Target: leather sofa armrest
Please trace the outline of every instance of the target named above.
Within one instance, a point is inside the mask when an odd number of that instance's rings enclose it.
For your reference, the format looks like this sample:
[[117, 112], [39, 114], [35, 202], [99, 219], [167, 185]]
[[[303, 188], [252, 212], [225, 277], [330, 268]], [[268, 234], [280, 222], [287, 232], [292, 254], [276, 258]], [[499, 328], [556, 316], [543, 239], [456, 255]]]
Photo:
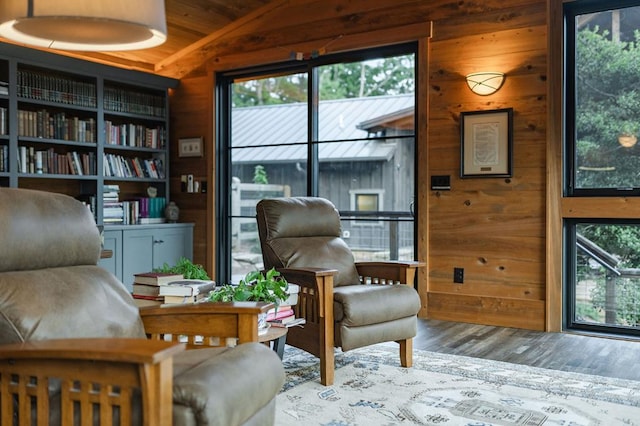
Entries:
[[387, 284], [405, 284], [413, 286], [414, 281], [417, 268], [425, 266], [425, 262], [411, 261], [386, 261], [382, 262], [356, 262], [356, 267], [361, 278], [362, 282], [372, 281], [373, 282], [379, 282]]
[[175, 341], [186, 338], [189, 349], [213, 346], [224, 346], [227, 338], [237, 338], [239, 343], [254, 342], [258, 341], [258, 315], [266, 312], [274, 306], [270, 303], [258, 302], [202, 302], [193, 304], [181, 304], [165, 306], [150, 306], [140, 308], [140, 315], [144, 325], [145, 331], [151, 339], [160, 340], [164, 339], [166, 335], [171, 335], [171, 339]]
[[81, 423], [89, 424], [95, 403], [100, 405], [100, 424], [111, 423], [113, 407], [119, 407], [120, 418], [124, 424], [133, 423], [133, 404], [132, 395], [139, 389], [145, 424], [170, 426], [172, 417], [173, 356], [185, 349], [183, 345], [161, 341], [149, 341], [144, 339], [105, 338], [101, 339], [70, 339], [31, 341], [0, 346], [0, 377], [6, 380], [2, 388], [1, 424], [13, 424], [12, 418], [30, 413], [39, 423], [49, 421], [49, 404], [53, 395], [59, 395], [60, 403], [59, 410], [63, 424], [69, 422], [77, 404], [81, 405], [79, 412]]

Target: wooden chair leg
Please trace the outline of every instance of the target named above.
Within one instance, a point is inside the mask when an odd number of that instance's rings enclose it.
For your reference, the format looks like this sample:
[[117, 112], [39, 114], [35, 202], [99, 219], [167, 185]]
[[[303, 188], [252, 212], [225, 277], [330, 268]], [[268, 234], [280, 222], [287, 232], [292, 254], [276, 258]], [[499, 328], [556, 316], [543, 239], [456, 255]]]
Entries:
[[320, 362], [321, 384], [325, 386], [329, 386], [333, 385], [334, 380], [335, 366], [335, 360], [334, 351], [332, 346], [327, 345], [323, 349], [320, 358]]
[[399, 341], [398, 342], [400, 346], [400, 361], [402, 367], [412, 367], [413, 363], [412, 354], [413, 356], [413, 341], [412, 338]]

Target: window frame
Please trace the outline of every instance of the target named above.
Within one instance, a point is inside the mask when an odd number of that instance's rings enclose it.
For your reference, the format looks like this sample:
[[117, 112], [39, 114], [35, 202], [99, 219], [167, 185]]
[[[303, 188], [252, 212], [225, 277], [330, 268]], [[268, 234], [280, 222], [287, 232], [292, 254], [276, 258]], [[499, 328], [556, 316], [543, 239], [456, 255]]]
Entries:
[[563, 196], [568, 197], [624, 197], [640, 195], [640, 187], [628, 188], [576, 188], [576, 132], [576, 114], [577, 110], [576, 95], [576, 41], [575, 20], [577, 16], [592, 13], [604, 12], [617, 9], [640, 6], [640, 0], [612, 0], [605, 2], [598, 0], [582, 0], [563, 3], [565, 60], [564, 71], [564, 87], [565, 103], [564, 126], [564, 151], [563, 155], [564, 169]]
[[[217, 247], [215, 253], [216, 276], [220, 282], [229, 282], [232, 274], [231, 265], [232, 239], [231, 190], [231, 155], [232, 147], [226, 145], [231, 136], [232, 93], [228, 88], [236, 81], [273, 75], [280, 75], [306, 71], [308, 77], [308, 119], [307, 191], [307, 196], [318, 196], [319, 190], [320, 163], [318, 152], [319, 144], [325, 142], [318, 140], [319, 95], [314, 83], [318, 78], [318, 70], [321, 66], [344, 62], [355, 62], [402, 55], [414, 55], [415, 59], [414, 65], [416, 84], [414, 95], [414, 106], [416, 115], [418, 104], [417, 77], [419, 73], [419, 41], [410, 42], [352, 51], [323, 55], [303, 61], [291, 61], [284, 63], [270, 64], [216, 73], [215, 104], [216, 118], [216, 176], [215, 211]], [[417, 206], [412, 202], [413, 210], [402, 213], [390, 212], [380, 212], [382, 216], [397, 217], [401, 221], [412, 220], [414, 237], [413, 247], [414, 257], [417, 256]], [[418, 180], [418, 155], [414, 159], [414, 201], [417, 197]], [[417, 148], [418, 134], [418, 120], [414, 120], [414, 143]], [[342, 211], [340, 215], [348, 219], [354, 212]]]

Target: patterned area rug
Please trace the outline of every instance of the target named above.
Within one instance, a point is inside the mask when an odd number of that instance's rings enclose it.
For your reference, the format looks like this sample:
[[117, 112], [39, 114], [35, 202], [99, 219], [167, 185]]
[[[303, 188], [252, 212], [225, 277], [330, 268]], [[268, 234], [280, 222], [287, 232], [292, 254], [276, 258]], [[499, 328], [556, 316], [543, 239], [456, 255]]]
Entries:
[[319, 384], [319, 360], [302, 351], [287, 345], [284, 356], [287, 381], [276, 402], [276, 425], [368, 426], [375, 425], [435, 425], [439, 426], [462, 425], [468, 426], [511, 425], [537, 426], [541, 425], [588, 426], [640, 425], [640, 382], [550, 370], [494, 361], [414, 350], [414, 367], [410, 369], [400, 367], [397, 346], [377, 345], [344, 353], [336, 351], [335, 384], [329, 388]]

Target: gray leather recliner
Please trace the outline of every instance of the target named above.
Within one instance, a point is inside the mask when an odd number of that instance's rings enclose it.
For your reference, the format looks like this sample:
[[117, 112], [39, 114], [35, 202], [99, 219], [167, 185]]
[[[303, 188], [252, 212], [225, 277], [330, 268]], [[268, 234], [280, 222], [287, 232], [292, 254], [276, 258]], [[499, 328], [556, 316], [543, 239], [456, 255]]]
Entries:
[[[198, 425], [271, 425], [275, 419], [275, 397], [283, 385], [284, 373], [281, 361], [273, 351], [260, 343], [248, 343], [229, 348], [207, 348], [184, 351], [184, 344], [147, 339], [138, 308], [123, 284], [97, 264], [100, 254], [100, 236], [92, 216], [83, 204], [65, 195], [24, 189], [0, 188], [0, 382], [4, 382], [0, 410], [0, 424], [27, 424], [27, 411], [33, 416], [48, 416], [53, 424], [74, 424], [65, 409], [99, 412], [108, 411], [102, 419], [130, 419], [125, 424], [193, 426]], [[134, 388], [124, 399], [126, 404], [116, 406], [115, 398], [130, 387]], [[85, 395], [69, 405], [60, 405], [67, 398], [72, 398], [74, 393]], [[26, 400], [28, 411], [10, 410]], [[88, 382], [82, 387], [76, 386], [73, 374]], [[33, 389], [45, 380], [44, 393], [39, 394]], [[142, 382], [137, 388], [129, 382]]]
[[256, 205], [257, 221], [265, 270], [276, 267], [288, 281], [300, 285], [297, 305], [294, 309], [296, 316], [306, 318], [305, 328], [290, 328], [286, 343], [298, 347], [320, 358], [321, 382], [326, 385], [332, 385], [334, 377], [334, 345], [345, 351], [381, 342], [396, 341], [400, 344], [400, 360], [402, 366], [409, 367], [412, 363], [412, 340], [417, 330], [417, 314], [421, 305], [419, 297], [413, 286], [416, 269], [424, 264], [412, 261], [355, 262], [353, 254], [342, 238], [339, 213], [333, 204], [326, 199], [313, 197], [263, 199]]

